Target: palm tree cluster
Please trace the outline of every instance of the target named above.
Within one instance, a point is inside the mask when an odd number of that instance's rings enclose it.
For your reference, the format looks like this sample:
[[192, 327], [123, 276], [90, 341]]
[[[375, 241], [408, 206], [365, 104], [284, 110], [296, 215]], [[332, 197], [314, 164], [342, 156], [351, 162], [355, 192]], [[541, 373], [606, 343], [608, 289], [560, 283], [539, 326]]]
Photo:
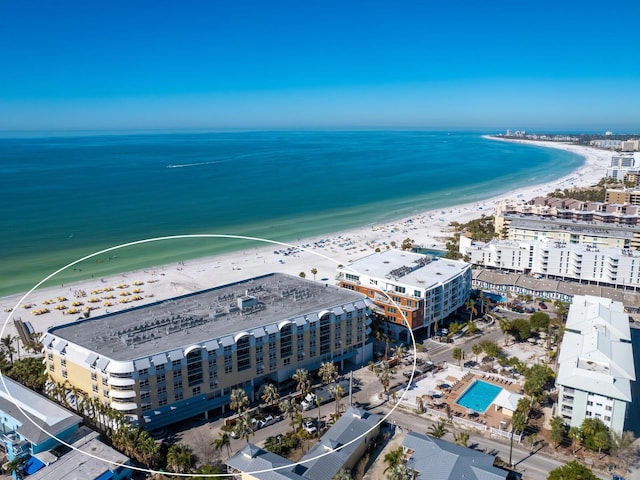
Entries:
[[404, 450], [402, 446], [385, 454], [384, 461], [387, 466], [384, 471], [387, 475], [387, 480], [412, 480], [413, 475], [406, 465], [406, 462]]
[[157, 466], [160, 459], [160, 444], [146, 431], [135, 427], [129, 424], [123, 424], [110, 436], [114, 447], [133, 459], [150, 468]]

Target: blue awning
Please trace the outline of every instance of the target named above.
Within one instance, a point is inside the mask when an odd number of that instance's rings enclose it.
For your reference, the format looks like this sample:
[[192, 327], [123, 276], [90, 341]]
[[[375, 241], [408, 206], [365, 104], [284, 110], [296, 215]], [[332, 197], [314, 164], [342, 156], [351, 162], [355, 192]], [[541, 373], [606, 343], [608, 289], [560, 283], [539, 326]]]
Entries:
[[95, 479], [93, 480], [109, 480], [113, 478], [114, 477], [114, 473], [111, 471], [105, 471], [105, 472], [100, 475], [101, 476], [95, 477]]
[[35, 473], [45, 466], [45, 464], [37, 458], [32, 456], [29, 459], [25, 464], [23, 468], [24, 472], [28, 475], [34, 474]]

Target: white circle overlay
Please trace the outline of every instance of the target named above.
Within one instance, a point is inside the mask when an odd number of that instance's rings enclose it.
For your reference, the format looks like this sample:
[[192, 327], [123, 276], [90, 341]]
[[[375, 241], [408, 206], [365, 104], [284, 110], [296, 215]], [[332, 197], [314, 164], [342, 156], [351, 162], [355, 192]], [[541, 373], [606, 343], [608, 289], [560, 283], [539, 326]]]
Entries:
[[[206, 238], [219, 238], [252, 241], [289, 247], [321, 257], [336, 264], [350, 268], [341, 262], [322, 253], [297, 245], [265, 238], [228, 234], [182, 234], [144, 239], [125, 243], [107, 248], [82, 257], [58, 269], [41, 280], [19, 299], [3, 323], [0, 332], [0, 338], [4, 335], [7, 324], [12, 319], [13, 314], [26, 299], [43, 284], [70, 267], [99, 255], [128, 247], [161, 241]], [[49, 433], [41, 426], [36, 423], [15, 401], [6, 385], [4, 374], [0, 370], [0, 379], [9, 399], [28, 420], [41, 431], [61, 444], [86, 456], [112, 465], [145, 473], [171, 475], [188, 478], [196, 475], [200, 477], [220, 478], [234, 476], [228, 473], [206, 474], [181, 473], [150, 469], [120, 463], [105, 459], [79, 449]], [[379, 422], [368, 430], [346, 443], [309, 459], [272, 468], [253, 471], [243, 473], [247, 475], [252, 475], [287, 469], [310, 462], [331, 454], [348, 446], [364, 437], [388, 419], [394, 412], [412, 385], [417, 365], [417, 351], [415, 339], [412, 329], [407, 327], [412, 342], [413, 362], [411, 375], [404, 390], [389, 412], [381, 418]], [[404, 320], [408, 320], [406, 315], [400, 307], [386, 292], [382, 292], [401, 314]], [[353, 269], [353, 273], [359, 273]]]

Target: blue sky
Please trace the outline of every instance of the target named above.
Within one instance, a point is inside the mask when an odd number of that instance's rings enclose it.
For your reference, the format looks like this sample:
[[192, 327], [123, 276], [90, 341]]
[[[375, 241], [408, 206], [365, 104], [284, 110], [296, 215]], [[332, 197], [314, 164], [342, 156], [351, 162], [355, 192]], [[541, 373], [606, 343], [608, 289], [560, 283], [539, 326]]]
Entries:
[[158, 1], [60, 2], [20, 0], [0, 3], [0, 130], [255, 128], [439, 128], [624, 131], [640, 131], [640, 75], [638, 23], [640, 8], [635, 1], [482, 1], [332, 1]]

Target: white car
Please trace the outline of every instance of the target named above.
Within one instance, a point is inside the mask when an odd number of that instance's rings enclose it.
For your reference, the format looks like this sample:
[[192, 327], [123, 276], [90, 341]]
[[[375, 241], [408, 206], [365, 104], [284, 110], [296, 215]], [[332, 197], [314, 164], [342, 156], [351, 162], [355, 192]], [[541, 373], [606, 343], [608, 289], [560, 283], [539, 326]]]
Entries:
[[258, 421], [258, 426], [260, 429], [274, 424], [276, 423], [276, 418], [270, 415], [268, 415]]
[[309, 420], [310, 421], [305, 421], [303, 424], [303, 428], [307, 433], [312, 434], [316, 432], [317, 430], [316, 426], [315, 426], [313, 421]]

